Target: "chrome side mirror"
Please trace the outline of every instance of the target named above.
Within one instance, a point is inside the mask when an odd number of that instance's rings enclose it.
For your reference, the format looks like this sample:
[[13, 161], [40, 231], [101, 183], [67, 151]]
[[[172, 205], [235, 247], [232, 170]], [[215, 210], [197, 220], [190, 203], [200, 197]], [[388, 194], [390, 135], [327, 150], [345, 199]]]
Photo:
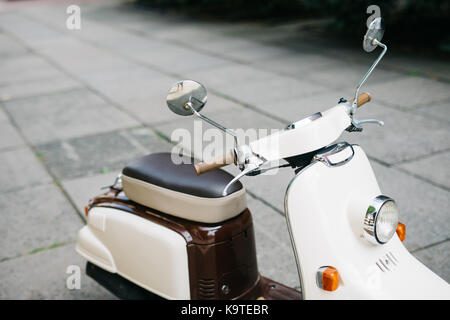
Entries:
[[207, 98], [207, 92], [205, 87], [201, 84], [192, 80], [183, 80], [174, 84], [169, 91], [166, 100], [169, 109], [175, 113], [184, 116], [194, 115], [221, 130], [224, 132], [233, 136], [236, 148], [238, 144], [237, 137], [235, 132], [223, 126], [203, 115], [200, 112], [206, 104]]
[[363, 48], [366, 52], [370, 52], [374, 50], [378, 46], [384, 49], [383, 50], [364, 76], [362, 78], [356, 88], [352, 106], [350, 110], [350, 114], [352, 117], [357, 108], [359, 91], [362, 86], [375, 68], [386, 52], [387, 50], [387, 46], [380, 42], [384, 34], [384, 24], [382, 18], [378, 17], [370, 24], [366, 33], [364, 37], [363, 44]]
[[383, 19], [381, 17], [377, 17], [379, 18], [374, 19], [369, 26], [363, 40], [363, 48], [366, 52], [370, 52], [374, 50], [377, 46], [377, 42], [381, 42], [385, 30], [384, 25]]
[[183, 116], [187, 116], [192, 115], [196, 112], [201, 111], [205, 105], [207, 101], [207, 92], [205, 87], [201, 84], [195, 81], [191, 80], [184, 80], [176, 83], [171, 87], [168, 93], [166, 100], [168, 106], [171, 111], [175, 113]]

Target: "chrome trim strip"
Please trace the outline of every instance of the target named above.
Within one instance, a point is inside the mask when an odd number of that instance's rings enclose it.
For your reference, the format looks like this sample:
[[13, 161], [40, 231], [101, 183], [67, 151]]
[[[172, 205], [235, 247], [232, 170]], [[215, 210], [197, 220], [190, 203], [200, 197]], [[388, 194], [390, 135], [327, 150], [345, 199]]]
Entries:
[[300, 170], [291, 180], [288, 185], [286, 189], [284, 202], [285, 216], [287, 226], [291, 242], [292, 247], [294, 252], [299, 280], [303, 299], [304, 297], [304, 289], [303, 280], [301, 274], [301, 268], [299, 259], [297, 254], [297, 250], [293, 236], [293, 234], [289, 218], [288, 201], [288, 196], [289, 190], [294, 180], [302, 173], [307, 169], [311, 167], [316, 163], [318, 162], [318, 160], [312, 162], [308, 165]]
[[321, 112], [317, 112], [315, 113], [310, 115], [304, 118], [303, 118], [296, 122], [288, 125], [285, 130], [291, 130], [296, 128], [297, 127], [305, 125], [312, 122], [317, 119], [322, 117], [322, 113]]
[[[348, 162], [352, 159], [355, 153], [353, 146], [346, 142], [341, 142], [334, 145], [328, 147], [323, 151], [316, 154], [313, 159], [318, 160], [330, 167], [339, 166], [343, 165]], [[346, 149], [348, 147], [352, 148], [351, 149], [352, 153], [350, 156], [343, 160], [339, 162], [333, 163], [335, 162], [330, 161], [329, 156], [331, 156], [340, 152]]]

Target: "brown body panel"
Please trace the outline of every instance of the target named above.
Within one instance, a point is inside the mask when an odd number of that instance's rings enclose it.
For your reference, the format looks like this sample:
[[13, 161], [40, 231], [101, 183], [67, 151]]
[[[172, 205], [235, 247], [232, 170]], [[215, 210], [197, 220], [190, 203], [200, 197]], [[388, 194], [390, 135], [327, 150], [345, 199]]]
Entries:
[[111, 189], [110, 193], [94, 198], [91, 202], [90, 206], [110, 207], [125, 211], [166, 227], [182, 235], [186, 241], [187, 245], [190, 286], [191, 299], [255, 299], [259, 298], [272, 299], [301, 299], [301, 293], [259, 275], [257, 264], [254, 231], [250, 211], [246, 209], [236, 217], [217, 224], [207, 224], [194, 222], [168, 215], [138, 204], [123, 196], [119, 195], [117, 191]]

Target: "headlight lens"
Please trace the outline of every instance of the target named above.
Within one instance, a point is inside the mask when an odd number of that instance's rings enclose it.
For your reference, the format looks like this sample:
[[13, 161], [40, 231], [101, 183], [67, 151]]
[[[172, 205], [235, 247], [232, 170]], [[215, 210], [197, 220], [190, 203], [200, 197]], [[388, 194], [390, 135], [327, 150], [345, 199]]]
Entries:
[[398, 222], [398, 210], [397, 206], [394, 201], [387, 201], [381, 208], [379, 212], [378, 216], [376, 220], [375, 231], [375, 235], [379, 242], [385, 243], [391, 239], [395, 232]]
[[389, 241], [395, 233], [398, 222], [398, 208], [393, 199], [382, 195], [375, 198], [367, 210], [364, 222], [364, 235], [369, 242], [376, 244], [383, 244]]

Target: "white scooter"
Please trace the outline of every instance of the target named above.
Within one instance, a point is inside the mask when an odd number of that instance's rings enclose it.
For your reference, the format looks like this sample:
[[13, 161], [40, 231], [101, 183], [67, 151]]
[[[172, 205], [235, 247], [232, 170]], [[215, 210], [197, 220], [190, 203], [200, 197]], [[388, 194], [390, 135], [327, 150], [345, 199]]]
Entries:
[[[356, 109], [371, 99], [367, 93], [359, 94], [360, 88], [388, 49], [381, 41], [383, 33], [382, 20], [378, 18], [371, 23], [362, 45], [367, 52], [381, 46], [383, 51], [358, 85], [354, 99], [350, 101], [342, 100], [334, 107], [291, 124], [288, 128], [246, 145], [235, 144], [234, 150], [219, 159], [195, 164], [175, 164], [170, 153], [150, 154], [130, 163], [106, 193], [92, 199], [86, 208], [87, 224], [79, 232], [76, 251], [88, 260], [87, 273], [120, 298], [213, 299], [450, 299], [450, 286], [412, 256], [402, 244], [406, 227], [398, 221], [398, 211], [395, 201], [381, 192], [367, 157], [361, 147], [344, 142], [333, 144], [344, 131], [361, 131], [364, 123], [383, 123], [376, 120], [356, 120], [354, 116]], [[285, 198], [285, 214], [300, 277], [301, 292], [264, 277], [258, 272], [252, 218], [246, 204], [245, 190], [238, 180], [245, 175], [257, 175], [267, 170], [266, 165], [282, 158], [297, 172], [288, 185]], [[167, 99], [169, 108], [179, 115], [195, 115], [235, 137], [235, 133], [199, 113], [206, 102], [206, 89], [196, 81], [186, 80], [178, 83], [170, 90]], [[218, 168], [233, 163], [239, 166], [241, 173], [235, 177]]]

